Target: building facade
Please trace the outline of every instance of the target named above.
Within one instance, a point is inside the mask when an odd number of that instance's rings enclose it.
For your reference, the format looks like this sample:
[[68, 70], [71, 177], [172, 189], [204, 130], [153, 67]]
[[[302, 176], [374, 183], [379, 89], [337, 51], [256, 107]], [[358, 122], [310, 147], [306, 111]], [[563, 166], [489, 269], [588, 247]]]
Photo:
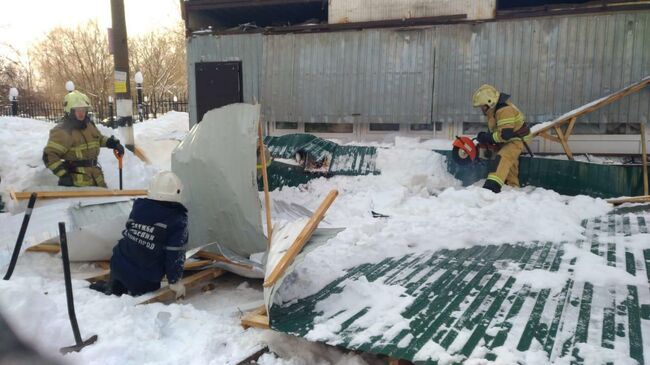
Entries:
[[[185, 16], [188, 26], [187, 51], [191, 124], [200, 121], [203, 113], [213, 107], [239, 101], [261, 103], [263, 118], [272, 134], [304, 132], [345, 140], [387, 141], [397, 135], [450, 139], [462, 134], [473, 135], [485, 128], [483, 116], [471, 106], [471, 94], [481, 84], [488, 83], [511, 95], [530, 123], [546, 122], [582, 105], [629, 85], [650, 74], [650, 10], [644, 2], [631, 7], [595, 8], [578, 3], [572, 10], [549, 11], [548, 3], [545, 12], [494, 9], [487, 20], [485, 8], [498, 6], [489, 0], [481, 11], [455, 14], [459, 9], [447, 9], [441, 14], [422, 6], [413, 6], [415, 15], [407, 20], [381, 19], [394, 14], [408, 14], [408, 2], [395, 9], [384, 9], [368, 15], [348, 3], [346, 9], [338, 9], [334, 0], [329, 2], [330, 23], [317, 18], [300, 25], [237, 26], [229, 29], [217, 21], [222, 9], [208, 7], [222, 1], [201, 1], [203, 9], [192, 8], [192, 1], [186, 2]], [[572, 149], [577, 152], [602, 153], [637, 153], [639, 149], [639, 123], [648, 123], [650, 111], [650, 92], [648, 88], [578, 119], [572, 140]], [[256, 16], [262, 24], [288, 13], [281, 8], [268, 8]], [[540, 139], [533, 142], [533, 149], [544, 152], [561, 152], [561, 147]], [[210, 19], [198, 24], [192, 13]], [[287, 1], [284, 6], [295, 10], [296, 6]], [[310, 17], [316, 10], [304, 10]]]

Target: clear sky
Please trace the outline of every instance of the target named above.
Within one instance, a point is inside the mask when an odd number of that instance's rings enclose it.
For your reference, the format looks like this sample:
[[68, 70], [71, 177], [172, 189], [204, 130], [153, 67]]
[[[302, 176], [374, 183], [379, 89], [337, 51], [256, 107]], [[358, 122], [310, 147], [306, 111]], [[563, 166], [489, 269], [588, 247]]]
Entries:
[[[110, 0], [3, 0], [0, 9], [0, 43], [7, 43], [22, 51], [26, 51], [35, 42], [42, 38], [51, 29], [57, 26], [73, 26], [91, 19], [97, 19], [101, 27], [106, 28], [111, 27]], [[137, 35], [158, 28], [169, 27], [181, 20], [180, 9], [180, 0], [124, 0], [128, 36]]]

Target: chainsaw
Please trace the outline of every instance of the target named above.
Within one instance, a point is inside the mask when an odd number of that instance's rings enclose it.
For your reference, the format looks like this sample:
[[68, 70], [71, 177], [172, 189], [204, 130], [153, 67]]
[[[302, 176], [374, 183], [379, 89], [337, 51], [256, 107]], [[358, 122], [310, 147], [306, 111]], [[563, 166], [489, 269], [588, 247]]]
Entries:
[[464, 136], [461, 137], [457, 136], [453, 143], [452, 156], [453, 160], [460, 165], [466, 165], [486, 160], [491, 160], [496, 158], [498, 148], [496, 145], [488, 144], [481, 144], [475, 139]]

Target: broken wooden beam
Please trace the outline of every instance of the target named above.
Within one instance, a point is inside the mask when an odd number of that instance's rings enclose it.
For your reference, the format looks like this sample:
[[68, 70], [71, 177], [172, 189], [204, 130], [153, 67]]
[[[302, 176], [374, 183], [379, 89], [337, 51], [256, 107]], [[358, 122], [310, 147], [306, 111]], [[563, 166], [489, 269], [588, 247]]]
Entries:
[[326, 197], [307, 223], [294, 242], [273, 269], [271, 273], [265, 280], [263, 286], [268, 287], [272, 286], [283, 274], [299, 253], [310, 238], [327, 211], [335, 199], [338, 195], [338, 190], [332, 190]]
[[224, 256], [219, 254], [201, 250], [194, 255], [201, 259], [205, 259], [210, 260], [216, 262], [222, 262], [248, 270], [252, 270], [255, 269], [251, 266], [235, 262], [228, 259]]
[[533, 132], [533, 135], [539, 135], [544, 132], [569, 122], [573, 119], [575, 119], [580, 116], [586, 114], [620, 99], [623, 97], [638, 91], [650, 85], [650, 76], [647, 76], [639, 81], [615, 92], [591, 102], [561, 116], [542, 128]]
[[[110, 190], [106, 189], [104, 190], [76, 190], [54, 191], [36, 191], [38, 199], [52, 199], [75, 198], [104, 197], [123, 197], [142, 196], [147, 195], [147, 190]], [[14, 200], [28, 200], [32, 192], [10, 192], [10, 197]]]
[[[199, 272], [190, 276], [182, 278], [180, 282], [184, 285], [186, 290], [189, 291], [199, 286], [207, 281], [210, 281], [224, 274], [224, 270], [216, 268], [211, 268]], [[175, 299], [175, 295], [174, 291], [170, 289], [168, 285], [152, 293], [143, 295], [147, 298], [137, 304], [149, 304], [157, 302], [167, 302]]]
[[618, 205], [626, 203], [645, 203], [650, 202], [650, 195], [643, 195], [645, 196], [641, 196], [622, 198], [608, 199], [607, 202], [614, 205]]
[[241, 323], [242, 327], [246, 329], [251, 327], [255, 328], [266, 329], [270, 329], [269, 320], [266, 309], [265, 304], [256, 309], [244, 315], [241, 319]]

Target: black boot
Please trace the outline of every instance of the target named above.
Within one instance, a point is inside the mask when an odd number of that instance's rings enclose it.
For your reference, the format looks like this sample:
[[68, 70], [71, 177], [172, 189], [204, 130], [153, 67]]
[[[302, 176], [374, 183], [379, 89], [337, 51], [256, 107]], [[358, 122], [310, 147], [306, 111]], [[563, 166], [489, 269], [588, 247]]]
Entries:
[[110, 286], [108, 282], [101, 280], [95, 282], [90, 284], [89, 288], [107, 295], [111, 295], [110, 288]]
[[499, 193], [501, 190], [501, 185], [499, 185], [496, 181], [488, 179], [484, 182], [483, 188], [490, 190], [495, 193]]

